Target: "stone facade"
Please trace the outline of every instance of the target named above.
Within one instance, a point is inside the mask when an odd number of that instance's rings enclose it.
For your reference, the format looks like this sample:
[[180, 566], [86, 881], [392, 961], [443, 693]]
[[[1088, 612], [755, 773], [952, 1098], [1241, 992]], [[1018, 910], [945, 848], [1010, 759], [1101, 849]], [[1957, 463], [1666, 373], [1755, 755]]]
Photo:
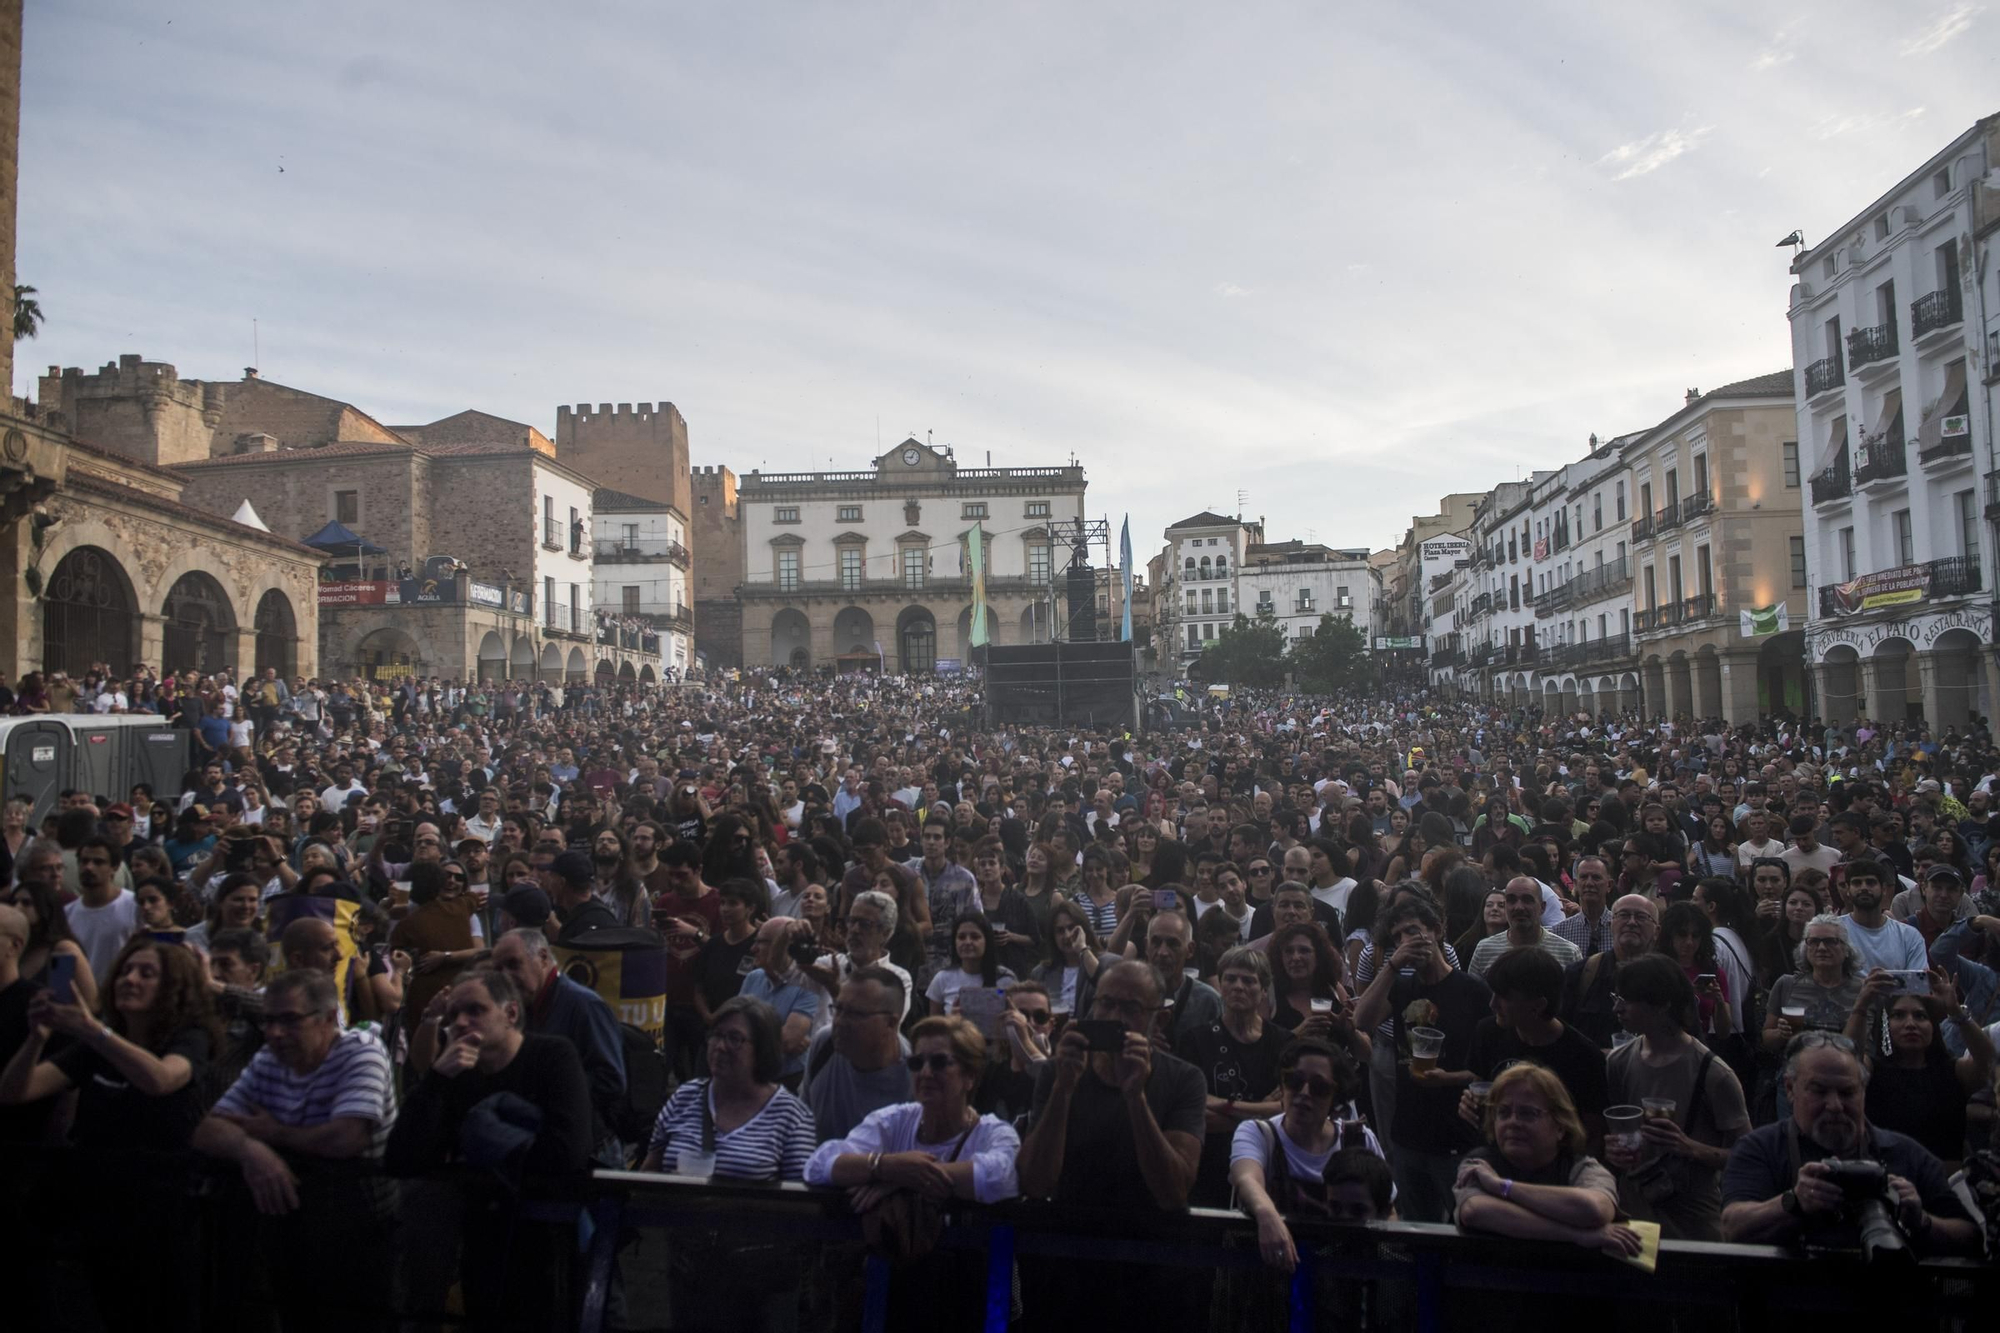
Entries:
[[[228, 667], [242, 674], [266, 665], [309, 676], [319, 671], [315, 590], [321, 555], [297, 543], [186, 503], [176, 478], [107, 453], [61, 439], [63, 482], [41, 505], [42, 521], [16, 524], [0, 544], [0, 616], [6, 616], [10, 632], [0, 636], [0, 667], [14, 677], [37, 668], [80, 672], [99, 659], [122, 671], [143, 663], [155, 668]], [[192, 634], [188, 625], [196, 607], [211, 618], [212, 633]], [[183, 660], [191, 645], [202, 661]]]
[[671, 402], [585, 405], [557, 407], [556, 456], [598, 485], [670, 504], [683, 514], [692, 513], [688, 431], [685, 419]]
[[695, 650], [712, 666], [742, 666], [742, 608], [735, 593], [744, 576], [744, 549], [740, 522], [737, 477], [728, 467], [718, 465], [696, 468], [692, 476], [691, 545], [694, 555]]

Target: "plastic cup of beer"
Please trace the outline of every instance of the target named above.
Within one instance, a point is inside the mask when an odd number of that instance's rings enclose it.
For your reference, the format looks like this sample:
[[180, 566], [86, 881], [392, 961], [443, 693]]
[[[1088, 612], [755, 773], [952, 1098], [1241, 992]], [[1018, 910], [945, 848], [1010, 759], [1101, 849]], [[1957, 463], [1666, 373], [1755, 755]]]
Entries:
[[1641, 1099], [1644, 1117], [1669, 1119], [1673, 1118], [1677, 1109], [1677, 1101], [1669, 1098], [1650, 1097]]
[[1468, 1089], [1476, 1105], [1483, 1109], [1491, 1094], [1493, 1083], [1488, 1080], [1478, 1080], [1471, 1083]]
[[1612, 1047], [1614, 1051], [1622, 1048], [1636, 1039], [1636, 1034], [1621, 1029], [1612, 1035]]
[[1310, 1012], [1314, 1014], [1331, 1014], [1333, 1007], [1333, 1001], [1329, 998], [1316, 997], [1309, 1000]]
[[1638, 1150], [1642, 1144], [1641, 1126], [1645, 1115], [1644, 1107], [1631, 1105], [1620, 1105], [1606, 1108], [1603, 1114], [1607, 1140], [1629, 1150]]
[[1411, 1027], [1409, 1031], [1412, 1052], [1411, 1069], [1413, 1074], [1426, 1074], [1436, 1068], [1444, 1039], [1442, 1031], [1425, 1027]]
[[1801, 1029], [1805, 1027], [1808, 1010], [1806, 1006], [1788, 1004], [1781, 1007], [1780, 1012], [1782, 1017], [1796, 1029]]

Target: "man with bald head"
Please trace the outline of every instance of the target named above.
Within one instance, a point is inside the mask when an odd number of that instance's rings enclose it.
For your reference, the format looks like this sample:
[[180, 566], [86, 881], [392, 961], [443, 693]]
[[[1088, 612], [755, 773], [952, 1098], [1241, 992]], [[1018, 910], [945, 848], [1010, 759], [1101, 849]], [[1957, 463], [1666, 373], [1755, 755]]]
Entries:
[[1517, 875], [1508, 881], [1503, 891], [1508, 928], [1505, 932], [1482, 941], [1474, 951], [1468, 970], [1474, 977], [1483, 977], [1487, 969], [1504, 953], [1521, 948], [1540, 948], [1565, 966], [1582, 958], [1582, 952], [1569, 941], [1543, 927], [1541, 918], [1543, 909], [1542, 886], [1532, 875]]
[[1592, 954], [1566, 967], [1563, 996], [1559, 1014], [1563, 1021], [1596, 1042], [1600, 1048], [1609, 1050], [1619, 1025], [1612, 1008], [1617, 966], [1652, 952], [1659, 931], [1659, 907], [1655, 900], [1648, 895], [1632, 894], [1617, 899], [1608, 911], [1610, 950]]

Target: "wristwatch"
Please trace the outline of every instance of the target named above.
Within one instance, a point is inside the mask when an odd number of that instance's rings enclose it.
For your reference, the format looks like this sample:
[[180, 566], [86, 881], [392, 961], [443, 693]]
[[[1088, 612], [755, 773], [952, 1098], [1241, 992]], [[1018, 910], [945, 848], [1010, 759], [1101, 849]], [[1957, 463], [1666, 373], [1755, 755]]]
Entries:
[[1788, 1189], [1781, 1194], [1780, 1199], [1782, 1209], [1791, 1216], [1802, 1219], [1804, 1215], [1799, 1199], [1795, 1190]]

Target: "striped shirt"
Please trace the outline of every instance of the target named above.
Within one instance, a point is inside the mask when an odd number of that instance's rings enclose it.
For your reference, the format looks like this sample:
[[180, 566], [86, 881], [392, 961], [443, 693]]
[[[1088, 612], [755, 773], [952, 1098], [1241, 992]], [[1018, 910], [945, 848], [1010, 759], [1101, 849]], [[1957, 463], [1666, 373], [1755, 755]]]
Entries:
[[[1508, 933], [1503, 931], [1482, 941], [1477, 947], [1467, 970], [1475, 977], [1482, 977], [1497, 959], [1515, 948]], [[1541, 933], [1535, 946], [1553, 957], [1560, 964], [1565, 966], [1580, 959], [1583, 953], [1575, 944], [1545, 928]]]
[[356, 1119], [371, 1123], [370, 1143], [363, 1157], [379, 1159], [395, 1118], [388, 1055], [380, 1040], [370, 1031], [350, 1030], [338, 1034], [324, 1060], [314, 1070], [300, 1075], [279, 1061], [268, 1046], [258, 1051], [243, 1072], [212, 1108], [214, 1115], [245, 1116], [260, 1108], [281, 1124], [299, 1128], [317, 1127], [336, 1119]]
[[[797, 1097], [780, 1086], [763, 1108], [737, 1128], [714, 1134], [715, 1176], [735, 1179], [800, 1181], [817, 1142], [812, 1111]], [[671, 1173], [681, 1152], [702, 1152], [704, 1101], [712, 1121], [713, 1105], [709, 1079], [694, 1079], [679, 1086], [660, 1113], [648, 1149], [661, 1154], [661, 1167]]]
[[[1354, 990], [1357, 995], [1368, 987], [1375, 973], [1376, 946], [1372, 942], [1365, 945], [1356, 962], [1354, 973]], [[1378, 1026], [1377, 1035], [1381, 1041], [1394, 1041], [1394, 1017], [1393, 1013]], [[1460, 969], [1461, 964], [1453, 946], [1447, 942], [1441, 945], [1448, 966], [1454, 970]]]

